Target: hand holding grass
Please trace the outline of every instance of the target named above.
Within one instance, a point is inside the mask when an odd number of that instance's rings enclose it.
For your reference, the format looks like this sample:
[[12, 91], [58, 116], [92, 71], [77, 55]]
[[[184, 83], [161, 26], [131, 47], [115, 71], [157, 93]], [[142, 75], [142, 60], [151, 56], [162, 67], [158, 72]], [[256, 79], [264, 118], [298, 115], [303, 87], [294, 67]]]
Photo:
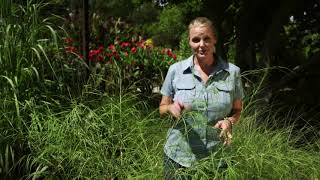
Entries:
[[221, 132], [219, 136], [224, 139], [224, 145], [229, 145], [231, 144], [232, 136], [232, 123], [228, 118], [224, 118], [224, 119], [219, 121], [215, 124], [214, 128], [218, 128], [221, 129]]
[[174, 117], [178, 119], [181, 117], [182, 112], [184, 108], [184, 104], [178, 101], [175, 101], [175, 102], [169, 105], [168, 106], [168, 112]]

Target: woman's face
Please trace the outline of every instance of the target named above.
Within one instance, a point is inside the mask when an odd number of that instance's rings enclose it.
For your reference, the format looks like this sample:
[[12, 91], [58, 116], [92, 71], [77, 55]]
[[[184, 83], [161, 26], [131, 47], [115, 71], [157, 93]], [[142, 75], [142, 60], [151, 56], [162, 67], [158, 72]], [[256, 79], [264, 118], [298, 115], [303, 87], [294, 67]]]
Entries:
[[199, 59], [206, 58], [212, 56], [215, 51], [216, 38], [211, 28], [206, 26], [194, 26], [196, 27], [192, 27], [189, 32], [189, 44], [192, 49], [197, 57]]

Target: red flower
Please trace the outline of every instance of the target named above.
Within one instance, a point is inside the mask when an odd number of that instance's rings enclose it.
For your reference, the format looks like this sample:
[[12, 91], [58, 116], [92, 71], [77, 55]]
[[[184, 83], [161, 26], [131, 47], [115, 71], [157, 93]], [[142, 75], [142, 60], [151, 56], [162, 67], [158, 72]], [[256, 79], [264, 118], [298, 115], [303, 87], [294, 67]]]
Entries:
[[120, 48], [126, 48], [130, 46], [130, 43], [128, 42], [122, 42], [120, 46], [122, 47]]
[[137, 47], [144, 48], [145, 48], [145, 44], [144, 46], [145, 41], [143, 40], [141, 40], [136, 43]]
[[124, 56], [128, 56], [128, 52], [124, 52]]
[[169, 57], [172, 57], [173, 53], [172, 53], [171, 49], [167, 49], [167, 51], [166, 52]]
[[64, 38], [64, 43], [68, 45], [72, 45], [73, 41], [73, 39], [69, 37], [65, 37], [67, 38]]
[[74, 53], [78, 50], [74, 47], [72, 46], [67, 46], [66, 48], [65, 46], [65, 51], [69, 53]]
[[98, 48], [98, 49], [100, 52], [104, 50], [104, 48], [101, 44]]
[[175, 61], [177, 58], [176, 54], [173, 54], [172, 57]]
[[105, 58], [101, 55], [98, 55], [97, 59], [99, 60], [97, 61], [103, 61], [104, 59]]
[[113, 55], [111, 53], [107, 53], [107, 57], [111, 57]]
[[137, 48], [136, 47], [132, 47], [131, 49], [131, 53], [135, 54], [137, 52]]
[[102, 50], [101, 52], [101, 49], [96, 49], [98, 50], [90, 50], [89, 53], [89, 60], [94, 60], [95, 57], [101, 54]]
[[116, 49], [114, 45], [112, 44], [111, 43], [108, 47], [109, 50], [115, 50]]
[[119, 60], [120, 58], [119, 54], [115, 54], [114, 57], [114, 59]]

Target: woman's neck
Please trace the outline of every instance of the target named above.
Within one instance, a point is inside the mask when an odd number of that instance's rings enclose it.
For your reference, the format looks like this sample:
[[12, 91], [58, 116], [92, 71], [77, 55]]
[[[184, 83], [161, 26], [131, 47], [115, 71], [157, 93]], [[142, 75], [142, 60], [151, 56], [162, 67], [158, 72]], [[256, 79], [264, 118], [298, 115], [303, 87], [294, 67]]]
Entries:
[[208, 75], [211, 73], [215, 65], [215, 57], [213, 56], [209, 57], [205, 59], [198, 59], [195, 55], [194, 60], [194, 64], [199, 66], [204, 73]]

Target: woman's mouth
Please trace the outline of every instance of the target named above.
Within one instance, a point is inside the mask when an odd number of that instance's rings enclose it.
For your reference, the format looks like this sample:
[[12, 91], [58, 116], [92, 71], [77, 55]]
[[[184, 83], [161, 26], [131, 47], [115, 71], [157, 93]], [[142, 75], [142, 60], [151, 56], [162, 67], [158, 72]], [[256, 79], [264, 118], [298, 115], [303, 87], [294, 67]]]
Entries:
[[202, 49], [203, 50], [199, 50], [198, 53], [198, 54], [203, 55], [207, 54], [206, 53], [206, 50]]

